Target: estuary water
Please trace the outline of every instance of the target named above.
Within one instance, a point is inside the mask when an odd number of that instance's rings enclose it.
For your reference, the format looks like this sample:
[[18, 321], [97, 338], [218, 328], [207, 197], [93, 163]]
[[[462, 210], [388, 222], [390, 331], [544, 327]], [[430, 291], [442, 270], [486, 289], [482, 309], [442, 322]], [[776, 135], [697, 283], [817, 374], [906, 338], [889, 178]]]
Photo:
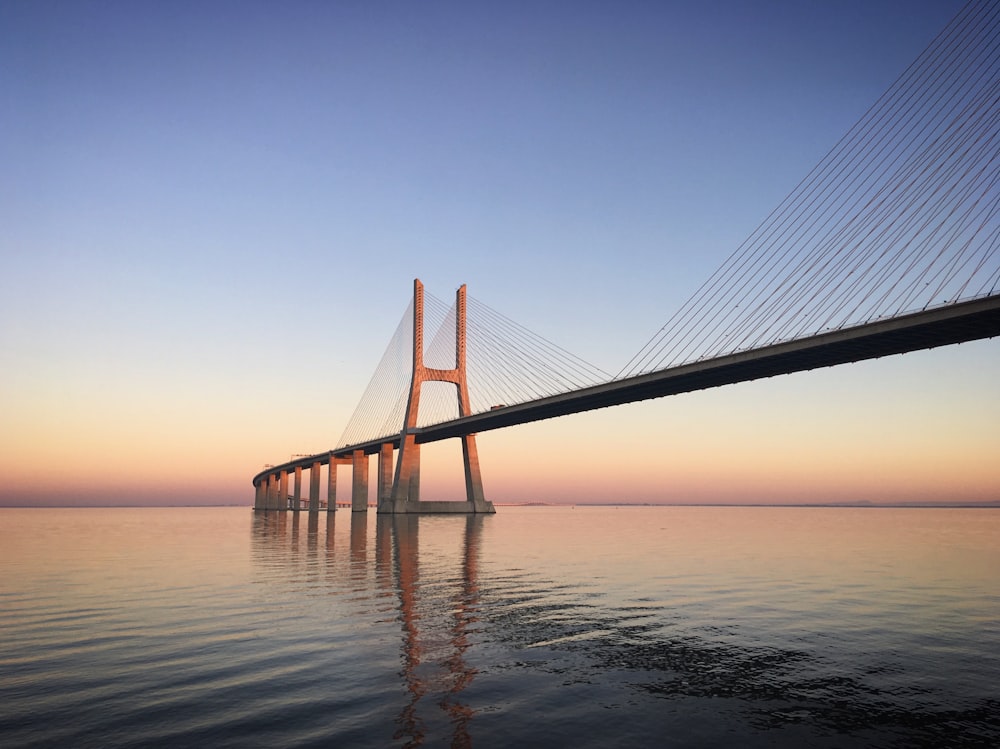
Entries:
[[1000, 747], [1000, 510], [674, 507], [502, 507], [493, 517], [379, 517], [371, 513], [256, 513], [247, 508], [102, 509], [0, 509], [0, 745], [7, 747], [615, 747]]

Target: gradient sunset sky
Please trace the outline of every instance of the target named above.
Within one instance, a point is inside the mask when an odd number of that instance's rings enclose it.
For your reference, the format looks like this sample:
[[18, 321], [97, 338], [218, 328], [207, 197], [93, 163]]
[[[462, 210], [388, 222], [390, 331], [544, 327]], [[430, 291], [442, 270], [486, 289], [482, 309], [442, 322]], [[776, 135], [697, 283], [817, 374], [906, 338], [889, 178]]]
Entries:
[[[420, 278], [434, 295], [449, 300], [462, 282], [474, 297], [605, 370], [615, 373], [804, 176], [965, 4], [957, 0], [459, 3], [52, 2], [7, 0], [0, 10], [0, 504], [252, 504], [251, 477], [264, 465], [335, 446]], [[990, 340], [668, 398], [482, 434], [479, 449], [487, 497], [498, 502], [683, 502], [980, 501], [1000, 499], [1000, 340]], [[461, 476], [459, 443], [425, 446], [422, 498], [458, 498]]]

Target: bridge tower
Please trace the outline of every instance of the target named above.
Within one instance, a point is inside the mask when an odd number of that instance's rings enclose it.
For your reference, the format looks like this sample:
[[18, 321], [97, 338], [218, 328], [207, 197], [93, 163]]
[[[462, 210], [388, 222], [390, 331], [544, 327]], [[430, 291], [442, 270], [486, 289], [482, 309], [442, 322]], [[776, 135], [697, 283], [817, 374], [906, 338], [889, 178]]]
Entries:
[[436, 369], [425, 366], [423, 359], [424, 347], [424, 288], [419, 279], [414, 279], [412, 375], [404, 423], [399, 442], [399, 453], [391, 487], [386, 497], [379, 496], [378, 513], [495, 513], [494, 505], [485, 499], [482, 485], [475, 434], [466, 434], [459, 437], [462, 441], [466, 491], [466, 502], [435, 501], [423, 502], [419, 499], [420, 445], [417, 439], [417, 424], [421, 386], [424, 382], [437, 381], [455, 384], [457, 392], [459, 417], [471, 416], [471, 410], [466, 371], [466, 285], [461, 285], [456, 295], [455, 367], [450, 369]]

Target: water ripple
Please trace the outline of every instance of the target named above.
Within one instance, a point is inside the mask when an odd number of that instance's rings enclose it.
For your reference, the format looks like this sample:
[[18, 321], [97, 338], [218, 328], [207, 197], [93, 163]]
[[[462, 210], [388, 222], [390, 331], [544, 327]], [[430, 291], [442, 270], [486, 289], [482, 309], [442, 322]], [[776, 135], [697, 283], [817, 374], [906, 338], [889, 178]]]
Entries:
[[[667, 735], [674, 746], [829, 746], [912, 747], [999, 746], [1000, 598], [996, 592], [997, 544], [1000, 514], [868, 514], [860, 524], [854, 511], [811, 512], [662, 507], [631, 511], [506, 508], [494, 518], [385, 518], [347, 513], [316, 517], [245, 511], [74, 511], [53, 524], [51, 514], [9, 514], [0, 525], [0, 565], [8, 587], [0, 593], [0, 728], [5, 747], [262, 746], [659, 746]], [[925, 560], [962, 557], [970, 564], [942, 571]], [[67, 526], [73, 529], [75, 546], [57, 543]], [[938, 543], [926, 524], [947, 530]]]

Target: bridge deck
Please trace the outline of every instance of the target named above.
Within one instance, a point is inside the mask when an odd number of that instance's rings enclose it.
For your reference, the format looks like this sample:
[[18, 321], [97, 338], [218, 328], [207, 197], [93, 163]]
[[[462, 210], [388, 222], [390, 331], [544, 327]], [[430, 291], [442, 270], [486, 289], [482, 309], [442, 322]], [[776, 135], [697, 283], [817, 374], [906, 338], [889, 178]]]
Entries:
[[[506, 407], [422, 428], [416, 432], [416, 441], [425, 443], [622, 404], [901, 353], [992, 337], [1000, 335], [1000, 294], [873, 322], [862, 325], [683, 365]], [[395, 436], [339, 448], [331, 453], [336, 457], [344, 457], [359, 449], [368, 454], [378, 453], [380, 444], [391, 442], [398, 446], [399, 437]], [[328, 462], [329, 453], [320, 453], [266, 469], [253, 480], [274, 471]]]

